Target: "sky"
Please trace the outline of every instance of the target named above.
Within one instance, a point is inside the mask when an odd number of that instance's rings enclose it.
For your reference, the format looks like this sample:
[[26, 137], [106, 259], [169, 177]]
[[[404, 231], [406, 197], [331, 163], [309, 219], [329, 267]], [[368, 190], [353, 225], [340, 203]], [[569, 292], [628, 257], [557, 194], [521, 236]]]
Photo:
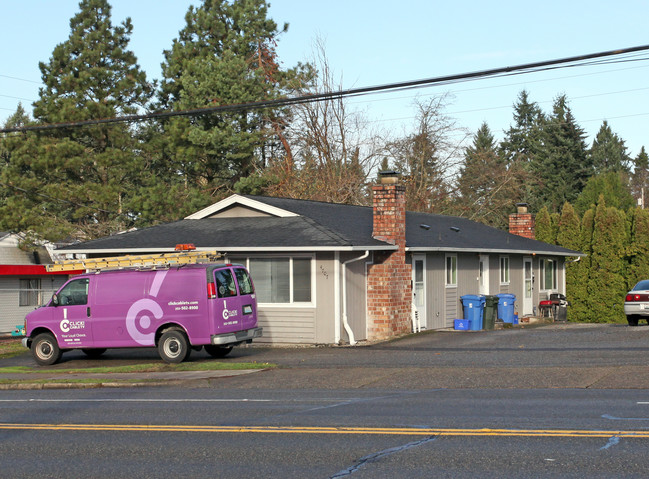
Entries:
[[[326, 1], [270, 0], [269, 16], [279, 24], [289, 23], [288, 32], [280, 34], [277, 50], [282, 65], [287, 68], [312, 59], [316, 40], [324, 44], [327, 60], [340, 87], [346, 89], [425, 79], [633, 47], [648, 45], [649, 2], [645, 0], [571, 0], [536, 2], [502, 1], [366, 0], [330, 0]], [[414, 101], [447, 95], [446, 115], [472, 136], [485, 121], [498, 141], [513, 122], [513, 105], [523, 88], [545, 113], [551, 113], [554, 98], [565, 93], [577, 123], [585, 130], [588, 147], [605, 119], [627, 146], [629, 154], [635, 158], [642, 146], [649, 147], [649, 51], [639, 56], [648, 60], [568, 69], [366, 96], [349, 100], [349, 108], [361, 111], [368, 121], [387, 136], [407, 131], [415, 122]], [[48, 62], [56, 45], [69, 39], [69, 21], [79, 10], [78, 0], [23, 0], [3, 3], [0, 12], [0, 125], [15, 111], [19, 101], [31, 113], [31, 103], [37, 99], [42, 82], [38, 62]], [[163, 50], [168, 49], [185, 24], [184, 16], [190, 5], [200, 5], [198, 0], [110, 0], [114, 26], [130, 17], [134, 26], [130, 47], [149, 79], [159, 79]]]

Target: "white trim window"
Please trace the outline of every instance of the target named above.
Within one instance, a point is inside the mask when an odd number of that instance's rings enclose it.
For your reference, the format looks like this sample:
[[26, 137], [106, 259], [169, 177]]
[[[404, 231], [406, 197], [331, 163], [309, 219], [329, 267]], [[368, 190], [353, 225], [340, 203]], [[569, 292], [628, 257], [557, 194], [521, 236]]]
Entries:
[[270, 304], [274, 305], [287, 304], [312, 304], [313, 293], [312, 288], [312, 262], [312, 257], [299, 257], [286, 256], [282, 257], [251, 257], [244, 261], [231, 258], [232, 262], [246, 263], [254, 284], [257, 301], [261, 304]]
[[545, 258], [540, 260], [541, 272], [541, 290], [548, 291], [556, 291], [558, 287], [558, 263], [556, 259]]
[[508, 285], [510, 282], [510, 267], [509, 256], [500, 256], [500, 285]]
[[457, 255], [446, 255], [446, 287], [457, 287]]
[[33, 278], [29, 279], [19, 279], [19, 306], [39, 306], [41, 303], [41, 282], [40, 278]]

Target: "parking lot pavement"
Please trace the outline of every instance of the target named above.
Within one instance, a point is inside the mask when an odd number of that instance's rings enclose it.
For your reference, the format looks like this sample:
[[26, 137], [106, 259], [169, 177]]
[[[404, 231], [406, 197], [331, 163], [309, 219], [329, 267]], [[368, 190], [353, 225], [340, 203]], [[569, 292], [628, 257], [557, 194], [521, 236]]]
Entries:
[[[235, 348], [229, 357], [218, 361], [226, 364], [241, 362], [274, 363], [279, 367], [254, 374], [236, 375], [214, 370], [212, 377], [198, 377], [186, 372], [173, 373], [180, 376], [155, 381], [155, 377], [129, 376], [130, 380], [139, 384], [166, 383], [188, 381], [210, 387], [261, 388], [291, 387], [296, 388], [368, 388], [375, 387], [400, 389], [466, 388], [649, 388], [649, 326], [629, 327], [625, 325], [555, 323], [542, 326], [492, 331], [429, 331], [386, 342], [349, 347], [269, 347], [257, 345]], [[67, 352], [62, 363], [48, 368], [48, 374], [56, 374], [57, 369], [124, 365], [160, 360], [153, 350], [132, 349], [128, 350], [109, 350], [101, 359], [89, 360], [80, 352]], [[26, 354], [7, 360], [0, 360], [0, 366], [17, 365], [34, 365], [30, 355]], [[211, 361], [207, 353], [193, 353], [190, 361]], [[25, 380], [34, 380], [34, 374], [26, 374]]]

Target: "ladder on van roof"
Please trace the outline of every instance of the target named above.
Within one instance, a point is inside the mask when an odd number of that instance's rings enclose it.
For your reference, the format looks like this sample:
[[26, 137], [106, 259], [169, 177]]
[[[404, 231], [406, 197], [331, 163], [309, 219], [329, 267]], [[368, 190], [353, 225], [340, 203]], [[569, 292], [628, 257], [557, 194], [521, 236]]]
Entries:
[[99, 258], [79, 259], [64, 260], [51, 264], [45, 265], [48, 272], [61, 271], [77, 271], [81, 270], [92, 271], [107, 269], [141, 268], [169, 267], [189, 264], [193, 264], [210, 262], [214, 262], [223, 256], [216, 251], [183, 251], [172, 253], [141, 255], [131, 255]]

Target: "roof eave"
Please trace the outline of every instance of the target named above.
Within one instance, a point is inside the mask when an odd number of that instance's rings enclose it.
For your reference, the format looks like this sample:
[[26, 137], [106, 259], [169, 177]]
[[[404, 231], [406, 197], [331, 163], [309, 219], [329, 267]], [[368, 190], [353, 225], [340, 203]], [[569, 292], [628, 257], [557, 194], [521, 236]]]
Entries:
[[[316, 247], [300, 246], [244, 247], [246, 246], [228, 247], [213, 246], [211, 247], [197, 247], [195, 251], [211, 251], [216, 250], [223, 253], [230, 252], [296, 252], [361, 251], [374, 251], [397, 250], [397, 246], [385, 244], [385, 246], [381, 245], [364, 246], [360, 245], [356, 246], [320, 246]], [[56, 250], [58, 254], [124, 254], [163, 253], [174, 252], [175, 248], [160, 248], [152, 247], [150, 248], [125, 248], [99, 249], [95, 248]]]
[[520, 249], [501, 249], [497, 248], [489, 249], [464, 248], [450, 247], [406, 247], [406, 251], [411, 252], [458, 252], [481, 253], [507, 254], [545, 255], [571, 257], [586, 257], [586, 254], [578, 252], [560, 252]]

